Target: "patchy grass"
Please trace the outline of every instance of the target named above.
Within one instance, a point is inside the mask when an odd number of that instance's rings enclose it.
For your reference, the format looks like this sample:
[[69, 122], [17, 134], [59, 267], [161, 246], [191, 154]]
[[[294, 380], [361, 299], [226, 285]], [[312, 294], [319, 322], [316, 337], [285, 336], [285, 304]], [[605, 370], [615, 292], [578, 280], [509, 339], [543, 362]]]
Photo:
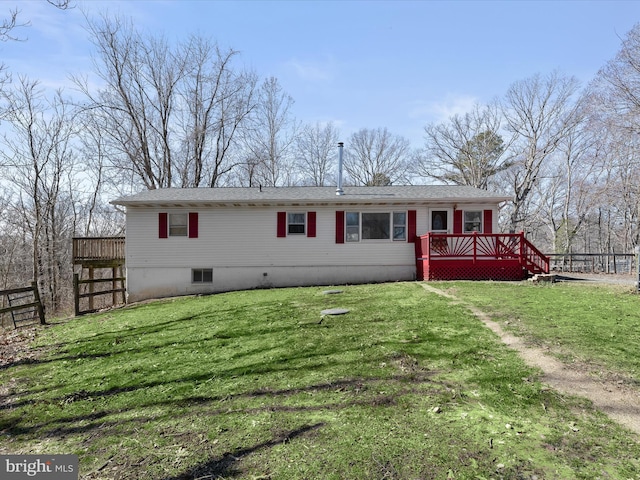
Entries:
[[579, 362], [592, 365], [595, 371], [599, 368], [620, 373], [629, 378], [637, 378], [640, 372], [640, 296], [628, 287], [609, 285], [589, 285], [567, 282], [533, 285], [517, 282], [444, 282], [438, 287], [454, 292], [459, 297], [474, 304], [490, 315], [504, 327], [536, 344], [547, 347], [565, 362]]
[[[414, 282], [346, 287], [341, 295], [323, 295], [320, 287], [241, 292], [152, 303], [72, 320], [45, 330], [38, 343], [50, 353], [31, 363], [11, 365], [0, 371], [0, 382], [11, 387], [0, 399], [0, 452], [5, 453], [74, 453], [80, 456], [81, 479], [307, 478], [349, 479], [416, 478], [634, 478], [640, 475], [640, 448], [634, 436], [592, 409], [586, 401], [560, 396], [539, 383], [537, 372], [529, 368], [463, 307], [430, 293]], [[347, 315], [321, 318], [320, 310], [336, 307], [351, 309]]]

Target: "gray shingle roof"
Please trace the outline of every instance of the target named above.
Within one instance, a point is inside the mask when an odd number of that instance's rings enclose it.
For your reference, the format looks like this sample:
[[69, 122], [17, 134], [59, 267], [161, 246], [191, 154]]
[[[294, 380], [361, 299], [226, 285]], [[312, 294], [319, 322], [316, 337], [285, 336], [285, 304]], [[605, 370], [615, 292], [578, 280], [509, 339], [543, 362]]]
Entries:
[[234, 188], [230, 187], [208, 188], [193, 188], [183, 189], [177, 188], [148, 190], [134, 195], [122, 197], [110, 202], [115, 205], [132, 206], [202, 205], [282, 205], [303, 203], [308, 204], [388, 204], [450, 202], [467, 203], [477, 201], [497, 203], [509, 199], [507, 197], [483, 190], [466, 186], [424, 185], [414, 186], [343, 187], [344, 195], [336, 195], [336, 187], [270, 187]]

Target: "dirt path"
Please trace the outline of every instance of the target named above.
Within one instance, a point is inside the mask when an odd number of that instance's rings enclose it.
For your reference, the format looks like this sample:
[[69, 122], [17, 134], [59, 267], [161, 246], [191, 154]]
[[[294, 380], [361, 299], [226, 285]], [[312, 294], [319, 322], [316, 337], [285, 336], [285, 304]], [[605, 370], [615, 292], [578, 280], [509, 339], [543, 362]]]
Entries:
[[462, 301], [458, 298], [432, 286], [420, 283], [426, 290], [451, 299], [465, 306], [490, 329], [498, 335], [507, 346], [519, 352], [522, 357], [528, 365], [541, 369], [543, 373], [541, 381], [562, 393], [584, 397], [592, 401], [595, 407], [626, 427], [640, 434], [640, 394], [635, 390], [620, 383], [597, 379], [589, 375], [588, 368], [569, 368], [561, 362], [546, 353], [541, 349], [525, 345], [522, 339], [504, 331], [498, 323], [491, 320], [489, 316], [468, 303]]

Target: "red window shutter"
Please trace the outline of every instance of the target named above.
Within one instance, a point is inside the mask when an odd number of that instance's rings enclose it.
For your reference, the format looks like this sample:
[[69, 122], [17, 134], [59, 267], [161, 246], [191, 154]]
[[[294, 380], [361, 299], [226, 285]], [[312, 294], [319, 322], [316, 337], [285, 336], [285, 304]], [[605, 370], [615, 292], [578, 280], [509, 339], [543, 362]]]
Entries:
[[336, 211], [336, 218], [335, 239], [335, 243], [340, 244], [344, 243], [345, 239], [344, 236], [344, 219], [345, 211]]
[[484, 210], [483, 221], [483, 233], [487, 234], [491, 234], [492, 232], [492, 210]]
[[286, 212], [277, 212], [277, 237], [286, 237], [287, 223], [287, 216]]
[[417, 225], [417, 214], [416, 210], [408, 210], [408, 216], [407, 221], [408, 219], [407, 232], [407, 241], [410, 243], [415, 243], [416, 239]]
[[455, 210], [454, 212], [453, 233], [456, 234], [462, 233], [463, 229], [463, 214], [462, 210]]
[[164, 238], [168, 238], [168, 215], [166, 212], [163, 212], [159, 213], [159, 235], [158, 233], [159, 238], [163, 239]]
[[308, 212], [307, 215], [307, 237], [316, 237], [316, 212]]
[[188, 217], [188, 237], [191, 238], [198, 238], [198, 213], [196, 212], [189, 212]]

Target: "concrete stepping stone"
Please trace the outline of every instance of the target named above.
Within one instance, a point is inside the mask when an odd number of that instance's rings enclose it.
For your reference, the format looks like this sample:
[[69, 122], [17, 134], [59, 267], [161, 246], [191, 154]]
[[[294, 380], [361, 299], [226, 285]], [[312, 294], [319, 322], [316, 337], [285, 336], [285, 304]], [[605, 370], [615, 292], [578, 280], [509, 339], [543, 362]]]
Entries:
[[322, 310], [320, 314], [324, 316], [327, 315], [342, 315], [348, 313], [349, 311], [348, 309], [340, 308], [332, 308], [330, 309]]

